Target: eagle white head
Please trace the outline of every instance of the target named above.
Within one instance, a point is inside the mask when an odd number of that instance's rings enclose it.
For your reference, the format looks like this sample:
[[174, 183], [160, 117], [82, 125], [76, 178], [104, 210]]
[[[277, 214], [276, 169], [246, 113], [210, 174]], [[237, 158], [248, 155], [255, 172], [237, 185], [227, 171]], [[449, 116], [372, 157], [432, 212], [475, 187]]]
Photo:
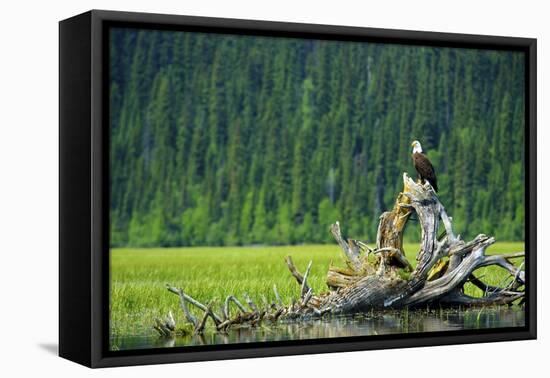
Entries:
[[415, 140], [416, 141], [413, 141], [411, 145], [413, 148], [413, 153], [422, 153], [422, 149], [421, 145], [419, 141]]

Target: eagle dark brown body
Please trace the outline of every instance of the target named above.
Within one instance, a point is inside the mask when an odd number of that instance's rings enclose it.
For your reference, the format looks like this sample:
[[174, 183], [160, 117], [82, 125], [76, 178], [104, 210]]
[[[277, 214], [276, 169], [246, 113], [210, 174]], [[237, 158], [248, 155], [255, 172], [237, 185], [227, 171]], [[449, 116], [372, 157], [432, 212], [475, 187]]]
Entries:
[[437, 178], [433, 166], [427, 157], [423, 153], [419, 152], [413, 152], [412, 155], [413, 163], [416, 170], [422, 181], [423, 182], [428, 181], [436, 192], [438, 191]]

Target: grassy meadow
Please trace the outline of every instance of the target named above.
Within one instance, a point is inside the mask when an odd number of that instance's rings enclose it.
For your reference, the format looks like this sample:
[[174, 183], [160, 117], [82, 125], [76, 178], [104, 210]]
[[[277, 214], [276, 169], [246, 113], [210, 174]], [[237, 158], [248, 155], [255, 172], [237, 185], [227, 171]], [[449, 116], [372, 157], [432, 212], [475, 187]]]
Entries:
[[[335, 265], [344, 266], [338, 245], [321, 245], [221, 247], [155, 248], [127, 248], [111, 249], [111, 259], [110, 318], [111, 336], [148, 335], [156, 334], [151, 327], [155, 317], [164, 317], [171, 309], [179, 325], [184, 321], [176, 296], [165, 289], [166, 283], [181, 287], [189, 294], [203, 303], [216, 297], [220, 306], [227, 295], [233, 294], [243, 301], [243, 294], [247, 292], [256, 303], [262, 304], [264, 300], [274, 301], [273, 284], [277, 285], [278, 290], [284, 302], [288, 303], [299, 295], [299, 287], [289, 272], [284, 261], [284, 256], [291, 255], [298, 269], [303, 272], [309, 261], [313, 262], [308, 282], [317, 293], [328, 290], [325, 283], [326, 272], [332, 260]], [[502, 270], [495, 267], [478, 269], [478, 277], [483, 276], [484, 281], [490, 284], [499, 284], [508, 275]], [[499, 242], [489, 248], [487, 254], [519, 251], [525, 249], [522, 242]], [[415, 265], [415, 254], [419, 245], [405, 244], [404, 248], [410, 261]], [[480, 294], [479, 289], [469, 285], [466, 292], [471, 295]]]

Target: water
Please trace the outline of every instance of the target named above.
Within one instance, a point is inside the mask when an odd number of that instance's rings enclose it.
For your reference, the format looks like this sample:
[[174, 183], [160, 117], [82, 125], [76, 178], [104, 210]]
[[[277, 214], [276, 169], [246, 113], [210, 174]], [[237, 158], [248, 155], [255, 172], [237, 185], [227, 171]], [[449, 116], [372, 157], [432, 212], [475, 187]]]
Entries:
[[144, 349], [170, 347], [259, 342], [272, 341], [314, 339], [340, 337], [411, 333], [511, 327], [523, 327], [525, 323], [525, 313], [523, 308], [515, 307], [487, 308], [464, 310], [390, 312], [370, 314], [351, 317], [343, 317], [272, 324], [265, 323], [258, 327], [243, 327], [230, 329], [227, 334], [216, 332], [207, 332], [203, 335], [192, 335], [170, 338], [162, 338], [158, 336], [133, 336], [115, 337], [111, 339], [112, 350]]

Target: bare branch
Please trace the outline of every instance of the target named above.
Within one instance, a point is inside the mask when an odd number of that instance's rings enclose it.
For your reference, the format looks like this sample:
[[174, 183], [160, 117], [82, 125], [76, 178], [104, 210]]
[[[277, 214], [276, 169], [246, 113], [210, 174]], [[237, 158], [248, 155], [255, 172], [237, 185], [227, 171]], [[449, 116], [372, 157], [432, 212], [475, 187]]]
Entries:
[[479, 298], [467, 295], [458, 291], [453, 291], [439, 300], [441, 304], [453, 306], [476, 306], [499, 305], [504, 305], [509, 304], [525, 296], [524, 293], [512, 293], [500, 292], [490, 296]]
[[344, 240], [341, 234], [340, 225], [338, 221], [330, 226], [330, 230], [344, 254], [346, 260], [350, 263], [350, 267], [356, 270], [360, 270], [362, 265], [359, 257], [358, 250], [350, 247]]
[[229, 295], [226, 299], [224, 305], [223, 311], [225, 320], [229, 319], [230, 317], [229, 306], [230, 302], [232, 302], [238, 307], [241, 312], [246, 312], [245, 308], [242, 304], [235, 296], [231, 295]]
[[454, 244], [457, 238], [455, 237], [452, 226], [451, 219], [447, 214], [442, 204], [439, 201], [439, 207], [440, 207], [439, 211], [441, 219], [444, 225], [446, 233], [448, 239], [451, 244]]
[[194, 332], [196, 334], [202, 334], [205, 328], [206, 324], [206, 322], [209, 316], [212, 316], [211, 310], [211, 306], [212, 302], [209, 302], [204, 313], [203, 317], [202, 317], [200, 322], [196, 325]]
[[[166, 284], [167, 289], [171, 292], [175, 294], [180, 296], [180, 300], [183, 300], [183, 304], [186, 301], [192, 304], [203, 311], [207, 312], [207, 306], [201, 303], [195, 299], [183, 292], [183, 291], [184, 290], [173, 287], [168, 284]], [[211, 312], [213, 319], [216, 323], [221, 323], [222, 319], [218, 316], [215, 313]], [[182, 308], [183, 310], [183, 305]]]
[[514, 265], [506, 260], [503, 255], [492, 255], [490, 256], [486, 256], [484, 261], [480, 266], [496, 265], [500, 266], [508, 271], [514, 278], [522, 284], [526, 283], [525, 282], [525, 272], [519, 269]]
[[501, 254], [502, 257], [506, 259], [512, 259], [525, 257], [525, 252], [523, 251], [519, 251], [521, 252], [517, 252]]
[[258, 307], [256, 305], [252, 300], [248, 294], [246, 293], [244, 293], [244, 296], [247, 303], [253, 312], [259, 313]]
[[187, 306], [187, 301], [186, 303], [185, 295], [182, 289], [172, 288], [174, 287], [167, 286], [169, 291], [170, 291], [178, 295], [180, 300], [180, 307], [182, 310], [187, 320], [196, 327], [198, 322], [198, 320], [192, 315]]
[[153, 327], [160, 335], [164, 337], [168, 337], [172, 335], [175, 330], [176, 324], [173, 315], [171, 311], [169, 311], [168, 315], [164, 321], [160, 319], [156, 318], [154, 319], [155, 323]]
[[308, 285], [307, 283], [307, 279], [309, 275], [312, 264], [312, 261], [310, 260], [306, 269], [306, 271], [303, 277], [303, 279], [301, 289], [301, 297], [304, 298], [304, 295], [308, 292], [312, 290]]
[[276, 285], [274, 283], [273, 288], [273, 290], [278, 304], [279, 306], [283, 306], [283, 303], [277, 289]]
[[302, 302], [302, 307], [306, 307], [308, 303], [311, 299], [313, 295], [313, 292], [311, 288], [310, 288], [304, 296]]
[[285, 261], [289, 270], [294, 278], [296, 279], [299, 285], [302, 285], [303, 280], [303, 276], [300, 274], [296, 268], [290, 255], [285, 257]]

